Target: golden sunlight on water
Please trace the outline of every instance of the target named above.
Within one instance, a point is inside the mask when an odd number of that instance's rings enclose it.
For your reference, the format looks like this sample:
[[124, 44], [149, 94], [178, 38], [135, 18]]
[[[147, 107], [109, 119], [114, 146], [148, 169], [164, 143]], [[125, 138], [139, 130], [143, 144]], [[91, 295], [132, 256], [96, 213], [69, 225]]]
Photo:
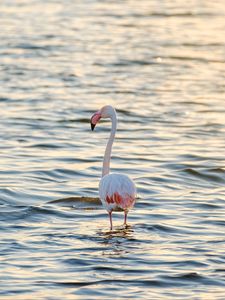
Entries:
[[[1, 271], [0, 298], [5, 299], [173, 299], [224, 299], [224, 266], [225, 160], [224, 156], [225, 108], [224, 42], [225, 8], [223, 1], [140, 1], [133, 0], [119, 1], [57, 1], [19, 1], [2, 1], [0, 12], [1, 40], [0, 78], [1, 82], [0, 97], [1, 114], [0, 131], [1, 150], [0, 191], [0, 265]], [[133, 179], [137, 188], [136, 206], [128, 214], [128, 228], [122, 227], [123, 213], [113, 212], [114, 229], [110, 232], [108, 217], [99, 200], [98, 189], [105, 146], [110, 132], [110, 122], [102, 120], [92, 133], [90, 126], [90, 117], [105, 104], [112, 104], [117, 110], [118, 126], [111, 161], [111, 172], [125, 173]]]

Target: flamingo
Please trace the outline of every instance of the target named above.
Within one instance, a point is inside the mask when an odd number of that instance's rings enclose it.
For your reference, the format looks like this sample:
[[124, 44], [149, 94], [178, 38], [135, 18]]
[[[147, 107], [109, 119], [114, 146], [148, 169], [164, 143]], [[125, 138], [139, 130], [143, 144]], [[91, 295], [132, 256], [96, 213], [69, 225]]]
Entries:
[[102, 177], [99, 184], [99, 196], [103, 206], [108, 213], [110, 222], [110, 231], [113, 227], [112, 220], [112, 211], [117, 210], [124, 210], [124, 225], [127, 226], [127, 215], [129, 210], [133, 207], [135, 202], [136, 190], [134, 182], [126, 175], [122, 174], [114, 173], [110, 173], [110, 162], [112, 147], [114, 141], [117, 125], [117, 117], [115, 109], [109, 105], [104, 106], [91, 117], [91, 126], [92, 132], [101, 118], [110, 118], [112, 124], [111, 131], [105, 151], [103, 162], [102, 173]]

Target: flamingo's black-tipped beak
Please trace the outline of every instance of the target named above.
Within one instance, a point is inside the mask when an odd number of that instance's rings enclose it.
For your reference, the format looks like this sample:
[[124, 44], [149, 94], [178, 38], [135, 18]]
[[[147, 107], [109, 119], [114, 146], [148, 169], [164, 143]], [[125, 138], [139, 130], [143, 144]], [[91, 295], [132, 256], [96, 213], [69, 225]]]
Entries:
[[91, 123], [91, 130], [93, 131], [96, 125], [96, 124]]
[[93, 116], [92, 116], [90, 121], [91, 125], [91, 127], [92, 131], [93, 131], [95, 127], [99, 120], [100, 120], [101, 116], [100, 112], [95, 113]]

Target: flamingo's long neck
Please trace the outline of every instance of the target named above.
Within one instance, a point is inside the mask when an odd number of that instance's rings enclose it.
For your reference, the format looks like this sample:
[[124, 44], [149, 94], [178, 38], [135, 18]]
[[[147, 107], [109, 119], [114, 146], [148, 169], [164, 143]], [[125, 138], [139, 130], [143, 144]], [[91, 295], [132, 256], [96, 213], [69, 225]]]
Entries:
[[111, 152], [113, 143], [115, 136], [117, 125], [117, 120], [116, 113], [117, 112], [113, 111], [110, 118], [112, 123], [110, 136], [106, 147], [104, 156], [102, 172], [102, 177], [108, 174], [109, 174], [110, 168], [110, 164]]

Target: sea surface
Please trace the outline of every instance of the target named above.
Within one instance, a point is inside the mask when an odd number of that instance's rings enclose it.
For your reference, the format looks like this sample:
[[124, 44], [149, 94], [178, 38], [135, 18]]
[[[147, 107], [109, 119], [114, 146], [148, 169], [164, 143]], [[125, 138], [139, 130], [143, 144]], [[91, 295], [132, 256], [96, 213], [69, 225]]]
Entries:
[[[224, 1], [198, 0], [138, 0], [78, 0], [52, 1], [36, 0], [2, 0], [0, 6], [0, 288], [0, 299], [6, 300], [117, 299], [225, 299], [225, 32], [225, 10]], [[93, 133], [90, 128], [90, 116], [105, 104], [111, 104], [116, 108], [118, 116], [118, 129], [112, 155], [111, 170], [127, 174], [134, 180], [137, 187], [137, 199], [135, 207], [128, 215], [129, 227], [123, 228], [123, 212], [113, 213], [114, 228], [110, 232], [108, 216], [98, 200], [98, 183], [100, 178], [104, 151], [110, 131], [110, 122], [102, 120]]]

